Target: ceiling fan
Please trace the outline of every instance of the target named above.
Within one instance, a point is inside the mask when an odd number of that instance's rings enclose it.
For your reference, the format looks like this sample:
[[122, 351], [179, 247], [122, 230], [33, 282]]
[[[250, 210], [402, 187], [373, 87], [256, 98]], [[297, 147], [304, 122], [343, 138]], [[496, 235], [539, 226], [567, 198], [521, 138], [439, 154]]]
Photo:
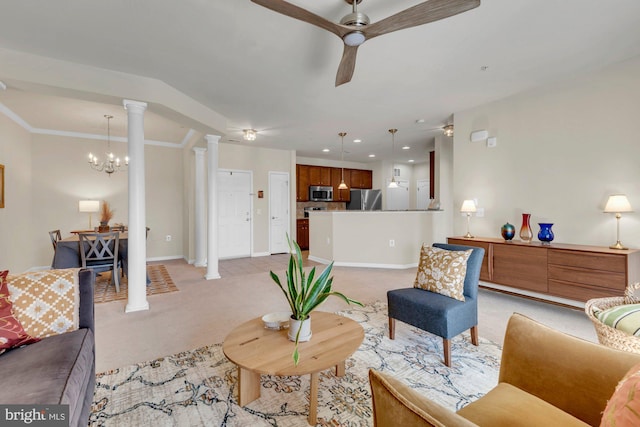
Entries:
[[336, 87], [350, 81], [353, 75], [358, 47], [369, 39], [395, 31], [421, 25], [450, 17], [480, 6], [480, 0], [428, 0], [415, 6], [411, 7], [375, 23], [371, 24], [367, 15], [357, 11], [357, 5], [362, 0], [344, 0], [352, 6], [352, 12], [341, 19], [340, 23], [334, 23], [305, 9], [282, 0], [250, 0], [255, 3], [279, 13], [317, 26], [335, 34], [343, 40], [344, 46], [342, 58], [337, 72], [335, 84]]

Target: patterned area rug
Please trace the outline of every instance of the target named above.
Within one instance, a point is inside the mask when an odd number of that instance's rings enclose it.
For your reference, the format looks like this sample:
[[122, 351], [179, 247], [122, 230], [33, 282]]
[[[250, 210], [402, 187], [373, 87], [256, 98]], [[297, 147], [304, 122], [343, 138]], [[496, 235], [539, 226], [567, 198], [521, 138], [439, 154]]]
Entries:
[[[116, 293], [115, 285], [111, 285], [111, 272], [106, 272], [97, 276], [94, 295], [94, 303], [101, 303], [119, 300], [125, 300], [128, 296], [128, 286], [126, 277], [120, 279], [120, 292]], [[179, 290], [174, 283], [165, 266], [161, 264], [151, 264], [147, 266], [147, 273], [148, 277], [151, 282], [147, 287], [147, 295], [151, 295], [172, 292]]]
[[[237, 368], [223, 355], [221, 343], [103, 373], [97, 375], [91, 426], [128, 426], [143, 425], [166, 426], [308, 426], [309, 376], [261, 376], [261, 398], [243, 407], [237, 405]], [[454, 411], [486, 393], [497, 384], [501, 350], [499, 346], [481, 338], [479, 347], [472, 346], [468, 333], [454, 338], [452, 342], [452, 369], [442, 363], [442, 339], [398, 322], [395, 341], [388, 338], [386, 303], [377, 302], [370, 306], [347, 310], [340, 313], [359, 322], [365, 330], [365, 339], [359, 350], [346, 362], [346, 375], [338, 378], [331, 369], [319, 374], [318, 426], [372, 426], [371, 396], [368, 380], [368, 369], [373, 368], [392, 374], [423, 394]]]

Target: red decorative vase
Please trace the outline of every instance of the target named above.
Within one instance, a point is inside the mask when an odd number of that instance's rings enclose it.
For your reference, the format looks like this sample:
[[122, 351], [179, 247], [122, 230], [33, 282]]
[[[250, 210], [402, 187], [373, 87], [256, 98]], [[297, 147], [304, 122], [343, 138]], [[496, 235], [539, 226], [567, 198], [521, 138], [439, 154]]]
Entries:
[[522, 225], [519, 234], [521, 240], [527, 243], [531, 242], [533, 238], [533, 233], [530, 224], [530, 218], [531, 214], [523, 213], [522, 216]]

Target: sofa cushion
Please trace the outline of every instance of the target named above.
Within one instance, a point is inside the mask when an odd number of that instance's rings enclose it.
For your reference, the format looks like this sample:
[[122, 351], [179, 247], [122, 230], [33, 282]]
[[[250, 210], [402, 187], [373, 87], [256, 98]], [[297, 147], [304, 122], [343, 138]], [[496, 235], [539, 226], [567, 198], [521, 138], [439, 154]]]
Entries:
[[15, 317], [12, 310], [12, 304], [9, 295], [8, 285], [6, 279], [9, 271], [2, 271], [0, 274], [0, 354], [4, 353], [6, 350], [37, 342], [39, 338], [33, 337], [27, 334], [20, 323]]
[[437, 293], [452, 298], [465, 302], [464, 293], [464, 284], [467, 268], [467, 261], [473, 250], [461, 251], [452, 251], [435, 247], [426, 247], [423, 245], [421, 249], [419, 266], [414, 284], [414, 287]]
[[42, 271], [22, 274], [13, 276], [9, 275], [7, 279], [9, 288], [10, 298], [13, 304], [13, 312], [27, 333], [32, 336], [42, 338], [77, 330], [79, 326], [79, 297], [78, 274], [79, 268]]
[[70, 420], [79, 420], [87, 390], [91, 390], [90, 395], [92, 395], [95, 379], [93, 335], [91, 330], [83, 328], [76, 331], [49, 337], [31, 345], [15, 349], [0, 356], [2, 383], [0, 390], [0, 401], [4, 404], [68, 404]]
[[603, 414], [600, 427], [613, 427], [640, 426], [640, 399], [637, 397], [640, 396], [640, 364], [635, 366], [625, 375], [616, 388], [615, 392], [609, 400]]
[[529, 426], [536, 427], [543, 426], [584, 427], [589, 425], [541, 399], [507, 383], [499, 383], [495, 388], [479, 399], [462, 408], [457, 413], [461, 416], [480, 426], [504, 427], [519, 426]]
[[640, 336], [640, 304], [625, 304], [616, 306], [600, 311], [594, 311], [595, 316], [604, 324], [627, 333], [631, 335]]

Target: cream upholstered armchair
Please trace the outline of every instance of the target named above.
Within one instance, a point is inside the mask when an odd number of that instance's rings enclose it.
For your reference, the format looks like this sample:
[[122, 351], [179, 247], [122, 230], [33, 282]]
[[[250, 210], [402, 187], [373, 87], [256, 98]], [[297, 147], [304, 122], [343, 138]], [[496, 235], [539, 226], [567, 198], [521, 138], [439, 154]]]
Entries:
[[[522, 315], [514, 314], [509, 321], [505, 337], [498, 385], [488, 393], [455, 413], [426, 398], [391, 376], [371, 369], [370, 376], [375, 427], [408, 426], [537, 426], [599, 426], [602, 420], [605, 425], [640, 425], [640, 418], [631, 418], [631, 424], [621, 424], [619, 416], [633, 417], [640, 412], [640, 354], [624, 352], [576, 338], [544, 326]], [[634, 375], [635, 382], [622, 380], [625, 375]], [[638, 398], [629, 400], [635, 391]]]

